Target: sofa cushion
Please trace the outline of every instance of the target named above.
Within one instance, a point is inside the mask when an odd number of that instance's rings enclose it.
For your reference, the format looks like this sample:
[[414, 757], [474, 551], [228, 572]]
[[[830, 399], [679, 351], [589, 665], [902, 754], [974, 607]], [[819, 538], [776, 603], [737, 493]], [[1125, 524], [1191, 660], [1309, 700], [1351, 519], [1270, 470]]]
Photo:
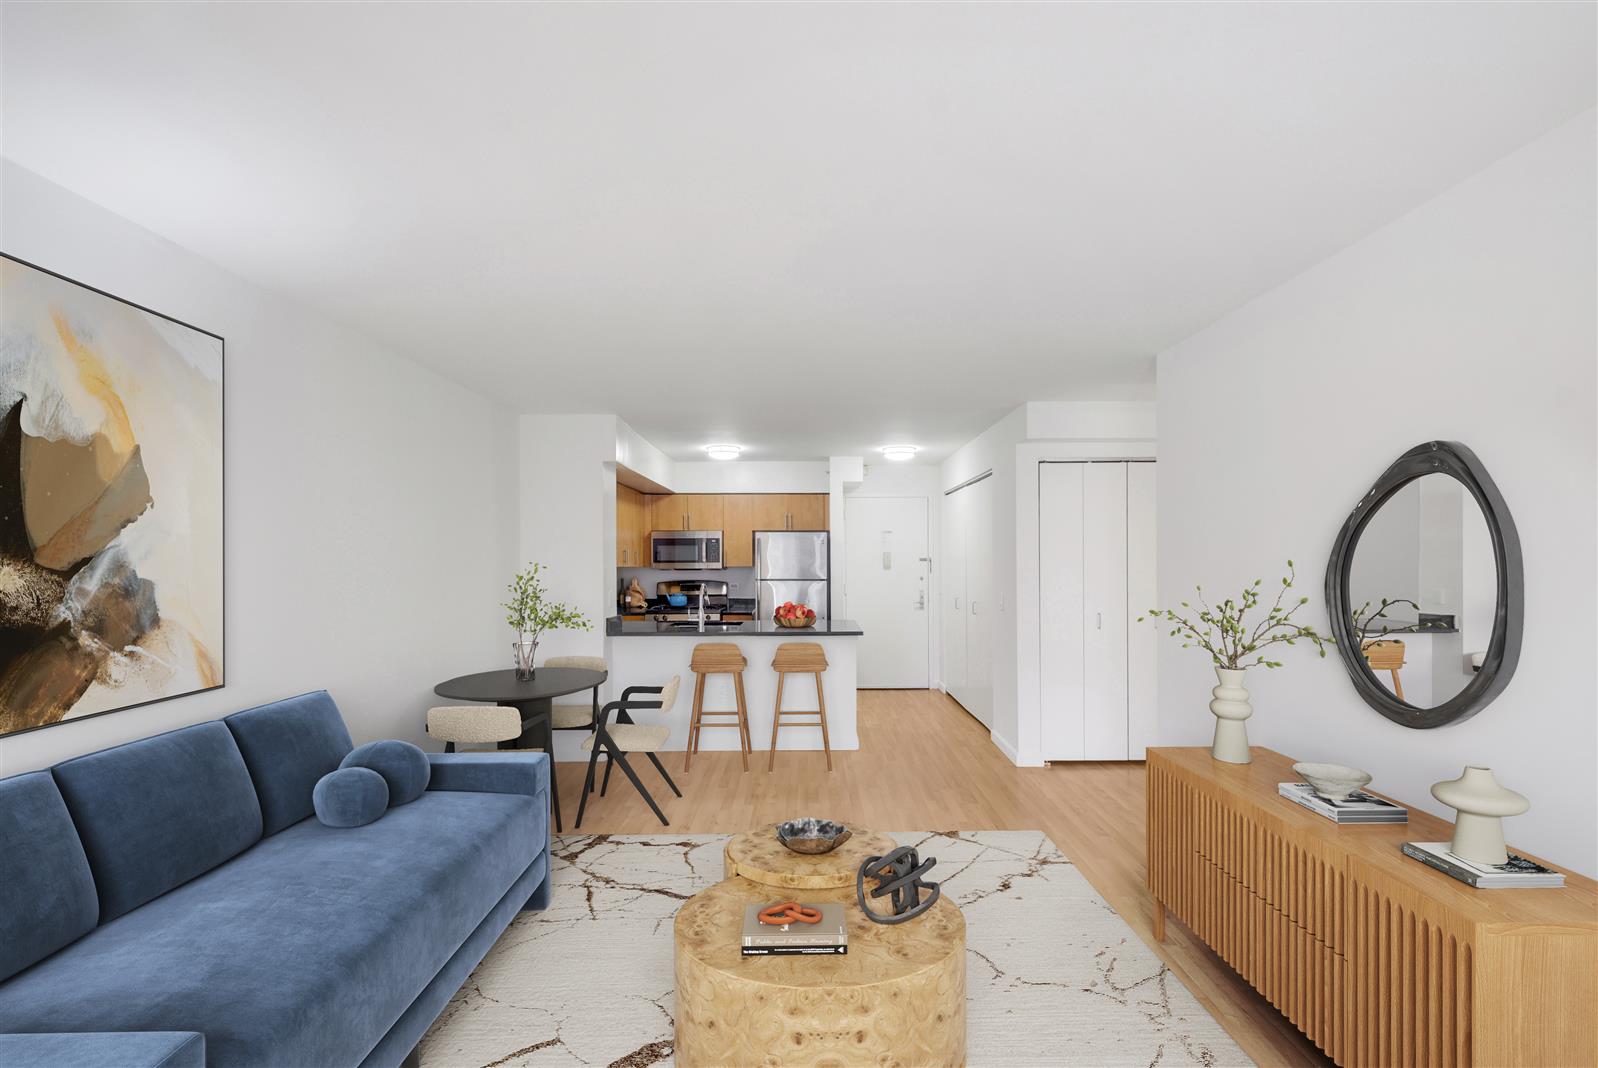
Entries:
[[72, 759], [51, 769], [82, 841], [99, 895], [99, 921], [103, 924], [204, 873], [248, 848], [261, 837], [261, 813], [252, 781], [230, 731], [221, 723], [212, 721]]
[[313, 792], [313, 802], [317, 820], [330, 827], [343, 828], [364, 826], [381, 817], [387, 809], [390, 795], [387, 783], [377, 772], [365, 767], [345, 767], [329, 773], [319, 780]]
[[427, 754], [412, 743], [392, 739], [371, 742], [357, 748], [345, 756], [339, 766], [343, 768], [359, 767], [371, 769], [381, 775], [387, 783], [389, 792], [389, 806], [395, 807], [407, 804], [419, 798], [427, 788], [431, 771]]
[[326, 691], [317, 691], [234, 713], [223, 720], [236, 739], [260, 799], [265, 837], [313, 815], [312, 791], [322, 776], [336, 769], [352, 747], [350, 736], [334, 701]]
[[50, 773], [41, 771], [0, 780], [0, 982], [93, 930], [98, 921], [99, 903], [87, 858], [64, 801]]
[[267, 839], [223, 866], [106, 925], [11, 980], [0, 997], [0, 1031], [194, 1030], [204, 1034], [211, 1068], [235, 1065], [356, 1065], [366, 1056], [546, 846], [545, 796], [431, 791], [363, 828], [333, 829], [309, 819]]
[[10, 1068], [206, 1068], [204, 1037], [196, 1032], [90, 1032], [68, 1033], [0, 1035], [0, 1064]]

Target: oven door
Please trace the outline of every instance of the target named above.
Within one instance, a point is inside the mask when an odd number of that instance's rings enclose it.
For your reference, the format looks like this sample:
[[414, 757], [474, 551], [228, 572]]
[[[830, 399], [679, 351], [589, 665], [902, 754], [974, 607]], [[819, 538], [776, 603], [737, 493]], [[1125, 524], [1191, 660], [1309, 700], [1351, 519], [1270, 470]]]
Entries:
[[651, 533], [651, 550], [652, 566], [658, 569], [677, 570], [723, 570], [722, 547], [722, 533], [718, 531], [657, 531]]

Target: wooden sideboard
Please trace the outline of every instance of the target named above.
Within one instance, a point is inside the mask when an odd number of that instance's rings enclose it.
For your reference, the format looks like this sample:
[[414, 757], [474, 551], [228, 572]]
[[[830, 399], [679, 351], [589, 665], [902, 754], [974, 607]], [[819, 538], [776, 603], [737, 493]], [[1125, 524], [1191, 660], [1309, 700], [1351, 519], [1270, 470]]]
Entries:
[[1155, 901], [1155, 936], [1162, 939], [1166, 910], [1182, 921], [1339, 1065], [1598, 1065], [1598, 883], [1569, 873], [1563, 889], [1476, 890], [1401, 854], [1403, 841], [1448, 841], [1453, 825], [1412, 808], [1408, 825], [1338, 826], [1277, 795], [1278, 783], [1297, 780], [1288, 757], [1255, 747], [1253, 764], [1236, 765], [1215, 761], [1206, 748], [1148, 749], [1148, 884]]

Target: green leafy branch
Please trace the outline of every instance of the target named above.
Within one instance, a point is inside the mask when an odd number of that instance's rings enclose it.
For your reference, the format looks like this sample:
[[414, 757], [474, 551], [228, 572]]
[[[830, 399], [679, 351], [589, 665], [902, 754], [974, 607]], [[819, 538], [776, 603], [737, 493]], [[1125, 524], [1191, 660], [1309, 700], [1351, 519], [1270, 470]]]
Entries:
[[1324, 659], [1327, 647], [1336, 641], [1315, 631], [1313, 627], [1293, 619], [1296, 613], [1309, 602], [1308, 596], [1283, 604], [1297, 577], [1292, 560], [1286, 561], [1289, 569], [1264, 616], [1250, 626], [1247, 618], [1261, 605], [1263, 580], [1258, 578], [1235, 599], [1227, 598], [1212, 607], [1205, 599], [1200, 585], [1195, 587], [1198, 603], [1196, 616], [1191, 602], [1181, 601], [1180, 608], [1187, 611], [1153, 608], [1137, 619], [1163, 627], [1170, 623], [1169, 636], [1181, 638], [1183, 648], [1198, 647], [1207, 652], [1217, 668], [1238, 669], [1259, 666], [1275, 669], [1284, 665], [1264, 654], [1274, 644], [1293, 645], [1301, 641], [1313, 644]]
[[591, 629], [591, 624], [586, 615], [565, 604], [549, 600], [546, 589], [539, 577], [544, 566], [533, 562], [528, 568], [516, 574], [508, 588], [511, 598], [503, 606], [507, 612], [507, 624], [518, 632], [519, 640], [537, 642], [544, 631], [554, 629]]
[[1372, 602], [1368, 601], [1358, 610], [1352, 613], [1352, 631], [1363, 641], [1382, 641], [1393, 635], [1448, 628], [1445, 623], [1433, 620], [1418, 621], [1408, 624], [1392, 625], [1387, 616], [1388, 609], [1400, 606], [1407, 606], [1413, 609], [1418, 617], [1421, 611], [1420, 606], [1415, 601], [1403, 598], [1389, 599], [1384, 597], [1372, 612]]

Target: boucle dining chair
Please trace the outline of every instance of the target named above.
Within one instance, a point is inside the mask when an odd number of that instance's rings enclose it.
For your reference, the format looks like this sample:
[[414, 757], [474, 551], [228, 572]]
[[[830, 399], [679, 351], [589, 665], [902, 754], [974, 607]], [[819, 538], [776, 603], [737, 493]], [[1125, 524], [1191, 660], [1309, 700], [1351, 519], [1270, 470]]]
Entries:
[[640, 724], [632, 721], [630, 712], [645, 710], [669, 712], [674, 705], [680, 684], [680, 676], [673, 676], [665, 686], [636, 686], [626, 688], [620, 700], [607, 703], [597, 716], [594, 733], [582, 743], [591, 754], [575, 827], [580, 828], [588, 797], [593, 788], [598, 755], [602, 752], [607, 756], [607, 780], [610, 766], [619, 765], [664, 826], [669, 822], [628, 761], [627, 753], [644, 753], [676, 796], [683, 797], [656, 754], [669, 738], [670, 728], [663, 724]]
[[[578, 730], [591, 732], [597, 719], [600, 707], [599, 700], [599, 687], [595, 686], [591, 692], [591, 702], [587, 704], [567, 703], [556, 703], [552, 704], [551, 725], [553, 730]], [[574, 668], [608, 673], [608, 664], [603, 657], [576, 655], [547, 657], [542, 666], [556, 668]], [[608, 785], [609, 767], [608, 757], [604, 782]]]
[[440, 706], [428, 709], [424, 731], [431, 737], [444, 742], [446, 754], [455, 752], [457, 744], [493, 744], [518, 738], [522, 731], [520, 713], [513, 707], [480, 705]]

